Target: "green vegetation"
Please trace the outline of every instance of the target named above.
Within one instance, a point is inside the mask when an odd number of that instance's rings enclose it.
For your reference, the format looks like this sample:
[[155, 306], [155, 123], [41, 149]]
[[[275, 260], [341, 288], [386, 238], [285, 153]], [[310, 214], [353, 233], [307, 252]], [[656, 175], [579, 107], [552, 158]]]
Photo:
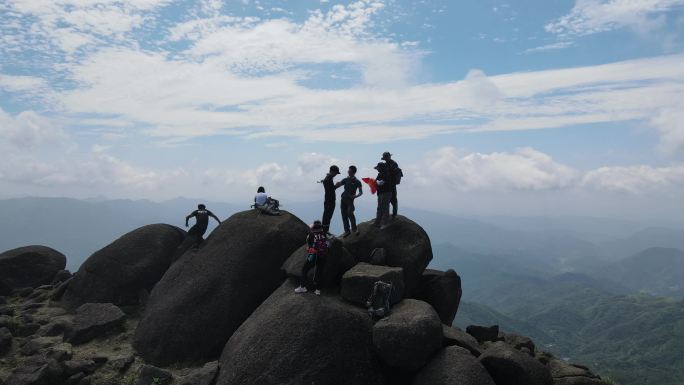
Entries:
[[[560, 357], [590, 366], [596, 373], [613, 379], [622, 385], [680, 385], [684, 382], [684, 302], [642, 294], [634, 295], [613, 295], [600, 290], [584, 281], [561, 279], [542, 280], [518, 278], [517, 282], [512, 282], [477, 293], [478, 299], [485, 301], [487, 306], [465, 303], [459, 311], [456, 322], [460, 327], [467, 323], [491, 324], [498, 323], [504, 329], [531, 336], [542, 349], [548, 350]], [[463, 299], [469, 299], [466, 292]]]

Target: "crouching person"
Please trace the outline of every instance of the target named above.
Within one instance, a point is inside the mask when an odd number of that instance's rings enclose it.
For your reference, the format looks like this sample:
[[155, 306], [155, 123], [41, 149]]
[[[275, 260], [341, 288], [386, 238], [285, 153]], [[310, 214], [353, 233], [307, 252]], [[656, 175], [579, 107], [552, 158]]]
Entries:
[[[302, 269], [299, 287], [295, 289], [295, 293], [304, 293], [308, 292], [308, 287], [312, 288], [316, 295], [320, 295], [319, 279], [323, 269], [329, 246], [326, 232], [321, 221], [316, 220], [311, 227], [310, 232], [307, 238], [308, 251], [306, 259]], [[314, 272], [313, 279], [309, 282], [308, 273], [314, 267]]]

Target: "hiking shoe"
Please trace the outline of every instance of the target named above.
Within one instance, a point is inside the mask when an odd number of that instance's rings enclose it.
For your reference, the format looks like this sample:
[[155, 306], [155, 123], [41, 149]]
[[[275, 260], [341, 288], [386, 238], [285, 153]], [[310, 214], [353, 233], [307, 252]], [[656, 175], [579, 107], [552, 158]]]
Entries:
[[315, 295], [319, 296], [321, 295], [321, 291], [317, 289], [317, 291], [316, 289], [314, 293], [316, 294]]
[[341, 236], [344, 238], [348, 237], [351, 233], [350, 231], [345, 231], [343, 235]]
[[306, 287], [300, 286], [293, 291], [296, 291], [294, 292], [299, 294], [308, 292], [308, 289]]
[[360, 235], [360, 230], [356, 229], [355, 231], [354, 229], [354, 233], [356, 236]]

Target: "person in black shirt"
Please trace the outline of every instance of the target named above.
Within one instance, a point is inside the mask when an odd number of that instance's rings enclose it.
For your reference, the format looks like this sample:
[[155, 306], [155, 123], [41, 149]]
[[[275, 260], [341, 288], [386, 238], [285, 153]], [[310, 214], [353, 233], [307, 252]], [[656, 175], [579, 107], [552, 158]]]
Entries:
[[384, 230], [389, 224], [390, 218], [389, 208], [392, 197], [393, 185], [393, 179], [390, 172], [389, 167], [386, 163], [380, 162], [375, 168], [378, 172], [376, 179], [378, 187], [377, 193], [378, 199], [378, 204], [375, 222], [374, 225]]
[[186, 217], [186, 222], [185, 226], [188, 227], [189, 225], [189, 219], [194, 217], [196, 220], [196, 222], [188, 232], [188, 237], [194, 237], [195, 241], [192, 248], [198, 248], [203, 239], [203, 236], [206, 231], [208, 226], [209, 218], [210, 217], [214, 218], [219, 224], [221, 223], [220, 219], [211, 212], [212, 211], [207, 210], [205, 204], [199, 204], [198, 209], [194, 211]]
[[[354, 166], [350, 166], [348, 172], [348, 177], [337, 183], [334, 188], [338, 188], [344, 185], [344, 190], [341, 196], [341, 205], [340, 205], [344, 229], [343, 237], [346, 237], [350, 235], [352, 231], [356, 234], [359, 233], [357, 228], [355, 215], [354, 214], [355, 209], [354, 200], [363, 195], [363, 191], [361, 182], [356, 177], [357, 168]], [[356, 194], [357, 189], [359, 193]]]
[[333, 165], [329, 168], [329, 172], [324, 179], [320, 181], [323, 185], [325, 191], [324, 202], [324, 210], [322, 218], [322, 225], [326, 234], [329, 234], [330, 225], [332, 217], [333, 216], [336, 204], [336, 188], [333, 180], [335, 176], [340, 175], [339, 166]]
[[392, 207], [392, 218], [396, 217], [398, 213], [397, 185], [398, 183], [397, 178], [397, 174], [401, 173], [397, 162], [392, 159], [392, 154], [389, 152], [384, 152], [381, 159], [385, 161], [388, 167], [388, 171], [393, 180], [392, 181], [392, 195], [390, 203]]

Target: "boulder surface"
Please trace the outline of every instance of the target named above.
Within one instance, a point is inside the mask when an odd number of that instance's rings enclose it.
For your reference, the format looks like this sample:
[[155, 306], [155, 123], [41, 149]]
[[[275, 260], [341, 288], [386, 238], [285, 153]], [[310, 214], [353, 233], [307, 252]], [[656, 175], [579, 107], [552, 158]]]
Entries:
[[390, 315], [380, 320], [374, 325], [372, 335], [374, 348], [385, 363], [392, 367], [411, 370], [420, 368], [436, 352], [442, 347], [443, 338], [442, 325], [437, 314], [429, 304], [417, 300], [407, 299], [394, 306]]
[[375, 282], [380, 281], [393, 284], [390, 299], [391, 304], [399, 303], [403, 298], [404, 292], [404, 285], [402, 268], [396, 267], [380, 266], [363, 263], [359, 263], [343, 275], [341, 287], [341, 295], [345, 300], [365, 306], [367, 300], [372, 292]]
[[531, 356], [518, 350], [504, 342], [499, 341], [492, 344], [487, 348], [479, 358], [481, 362], [498, 385], [551, 385], [553, 382], [549, 368]]
[[[323, 287], [332, 287], [339, 286], [343, 275], [346, 272], [356, 264], [355, 259], [343, 245], [341, 241], [337, 239], [333, 239], [324, 265], [319, 273], [319, 284]], [[283, 271], [291, 278], [299, 279], [307, 256], [308, 245], [305, 244], [295, 251], [285, 262], [282, 267]], [[315, 271], [312, 268], [309, 273], [311, 279]]]
[[57, 272], [64, 269], [66, 265], [66, 257], [61, 253], [51, 248], [44, 246], [35, 245], [17, 248], [3, 252], [0, 256], [0, 295], [7, 295], [11, 293], [13, 289], [17, 289], [29, 287], [33, 288], [51, 283]]
[[113, 303], [117, 305], [138, 305], [141, 290], [149, 292], [164, 274], [171, 264], [171, 258], [185, 237], [185, 231], [173, 226], [164, 224], [154, 224], [141, 227], [126, 234], [102, 249], [96, 252], [85, 261], [69, 284], [61, 299], [68, 308], [75, 308], [84, 303]]
[[283, 211], [280, 216], [261, 215], [255, 209], [235, 214], [221, 224], [208, 238], [200, 249], [187, 251], [166, 273], [153, 289], [135, 333], [134, 346], [147, 361], [159, 365], [166, 365], [178, 362], [208, 361], [218, 356], [231, 335], [270, 294], [281, 285], [284, 277], [280, 269], [285, 260], [305, 241], [309, 227], [296, 217]]
[[429, 269], [423, 273], [420, 285], [413, 298], [429, 303], [436, 310], [444, 324], [451, 325], [453, 322], [457, 313], [461, 298], [462, 293], [461, 282], [461, 278], [454, 270], [450, 269], [445, 272]]
[[469, 351], [459, 347], [454, 346], [443, 349], [420, 370], [414, 379], [413, 385], [496, 385], [494, 381], [479, 361], [471, 355]]
[[343, 238], [342, 242], [358, 262], [370, 262], [373, 251], [377, 248], [384, 248], [387, 266], [402, 267], [404, 270], [404, 281], [408, 294], [419, 286], [422, 273], [426, 268], [433, 257], [430, 239], [423, 228], [406, 217], [399, 215], [390, 226], [383, 230], [374, 227], [372, 222], [364, 222], [359, 225], [360, 234]]
[[73, 344], [82, 344], [97, 338], [108, 335], [121, 330], [125, 321], [126, 316], [120, 308], [110, 303], [88, 303], [81, 306], [77, 309], [73, 324], [70, 329], [65, 332], [65, 340]]
[[363, 309], [344, 302], [338, 296], [325, 293], [321, 296], [294, 293], [295, 283], [288, 281], [269, 297], [243, 324], [233, 335], [226, 345], [220, 360], [220, 371], [216, 385], [262, 384], [289, 384], [294, 385], [305, 384], [328, 385], [338, 384], [357, 385], [371, 385], [381, 383], [379, 366], [372, 350], [371, 339], [373, 323]]

